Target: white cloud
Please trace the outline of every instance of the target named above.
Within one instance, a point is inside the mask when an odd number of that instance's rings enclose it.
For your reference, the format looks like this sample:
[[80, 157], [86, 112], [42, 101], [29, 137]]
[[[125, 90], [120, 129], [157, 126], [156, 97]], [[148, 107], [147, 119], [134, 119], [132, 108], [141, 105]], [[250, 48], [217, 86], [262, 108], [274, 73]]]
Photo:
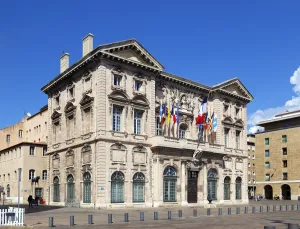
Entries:
[[293, 90], [296, 94], [296, 96], [293, 96], [291, 100], [286, 101], [284, 105], [282, 106], [277, 107], [273, 108], [268, 108], [264, 110], [258, 110], [250, 115], [248, 118], [248, 125], [250, 126], [249, 133], [256, 133], [259, 128], [255, 125], [260, 121], [272, 118], [277, 114], [286, 112], [287, 111], [291, 111], [295, 110], [300, 109], [300, 67], [298, 67], [298, 68], [290, 78], [290, 82], [293, 86], [294, 84]]
[[264, 131], [264, 128], [263, 127], [253, 126], [251, 127], [250, 128], [248, 132], [250, 134], [255, 134], [260, 131]]

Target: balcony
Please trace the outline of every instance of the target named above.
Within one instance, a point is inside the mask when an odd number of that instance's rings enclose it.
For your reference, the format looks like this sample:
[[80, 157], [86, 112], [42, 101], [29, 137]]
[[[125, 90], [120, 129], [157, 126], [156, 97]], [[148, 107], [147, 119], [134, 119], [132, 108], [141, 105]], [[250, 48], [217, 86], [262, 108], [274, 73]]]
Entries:
[[[198, 143], [198, 141], [196, 140], [175, 138], [163, 136], [156, 136], [148, 139], [151, 142], [152, 146], [151, 148], [170, 148], [179, 149], [190, 150], [195, 151], [197, 147]], [[198, 145], [203, 151], [215, 153], [220, 154], [234, 154], [242, 156], [247, 156], [245, 155], [247, 154], [243, 155], [243, 150], [239, 149], [229, 148], [227, 148], [223, 145], [216, 144], [212, 144], [207, 142], [202, 142]]]

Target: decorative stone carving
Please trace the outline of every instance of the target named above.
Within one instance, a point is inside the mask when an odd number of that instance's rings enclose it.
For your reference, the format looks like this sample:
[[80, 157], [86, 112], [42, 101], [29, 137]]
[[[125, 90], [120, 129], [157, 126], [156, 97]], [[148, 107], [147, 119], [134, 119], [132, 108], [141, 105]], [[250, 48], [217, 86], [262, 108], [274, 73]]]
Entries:
[[147, 162], [147, 151], [145, 147], [141, 144], [138, 144], [137, 146], [133, 148], [133, 163], [138, 164], [146, 164]]
[[226, 169], [230, 169], [231, 171], [232, 167], [232, 158], [228, 156], [224, 156], [223, 158], [224, 164], [224, 168]]
[[85, 164], [90, 164], [92, 160], [92, 151], [91, 146], [86, 144], [82, 149], [81, 153], [82, 155], [82, 163]]
[[66, 167], [70, 167], [74, 166], [74, 156], [75, 158], [74, 151], [70, 149], [66, 152]]
[[125, 146], [119, 142], [111, 146], [111, 150], [110, 154], [111, 160], [114, 164], [114, 162], [121, 163], [125, 163], [127, 160], [127, 150]]
[[235, 166], [236, 170], [238, 170], [242, 171], [243, 169], [243, 159], [241, 158], [236, 158], [236, 162]]
[[53, 155], [52, 160], [52, 165], [53, 169], [59, 169], [60, 159], [59, 153], [58, 155], [57, 153]]

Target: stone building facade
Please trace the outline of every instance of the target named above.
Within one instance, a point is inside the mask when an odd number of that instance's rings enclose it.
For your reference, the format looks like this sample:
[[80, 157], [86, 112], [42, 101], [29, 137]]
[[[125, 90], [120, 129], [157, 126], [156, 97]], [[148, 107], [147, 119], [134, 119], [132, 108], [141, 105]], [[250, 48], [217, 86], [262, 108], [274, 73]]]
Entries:
[[[18, 169], [21, 168], [20, 197], [20, 203], [26, 203], [28, 196], [31, 195], [35, 198], [36, 196], [45, 199], [47, 189], [48, 161], [47, 150], [47, 130], [48, 110], [46, 105], [37, 113], [29, 117], [24, 117], [21, 122], [19, 122], [13, 125], [0, 130], [0, 199], [4, 198], [9, 203], [17, 203], [18, 199]], [[39, 182], [32, 182], [32, 178], [40, 177]]]
[[[69, 68], [69, 54], [65, 53], [60, 60], [60, 74], [41, 89], [48, 95], [49, 118], [48, 151], [50, 156], [49, 171], [49, 192], [48, 200], [50, 204], [65, 205], [80, 205], [84, 207], [118, 207], [205, 204], [209, 194], [215, 203], [248, 203], [247, 150], [247, 137], [246, 122], [247, 104], [253, 99], [251, 95], [239, 80], [235, 78], [211, 87], [200, 84], [166, 72], [161, 64], [140, 44], [135, 40], [128, 40], [99, 46], [93, 50], [93, 35], [89, 34], [83, 40], [83, 57]], [[198, 128], [195, 123], [201, 101], [209, 95], [207, 108], [210, 115], [214, 112], [218, 117], [218, 130], [213, 134], [205, 134], [202, 141], [198, 143]], [[165, 104], [169, 107], [174, 106], [179, 108], [179, 122], [161, 125], [159, 114], [161, 104]]]
[[300, 166], [300, 147], [299, 143], [300, 127], [300, 111], [295, 111], [293, 112], [287, 112], [283, 114], [276, 115], [273, 119], [263, 121], [257, 124], [265, 128], [265, 130], [256, 134], [256, 180], [257, 194], [262, 194], [267, 199], [273, 199], [275, 196], [281, 199], [288, 199], [297, 200], [300, 195], [300, 175], [297, 170]]

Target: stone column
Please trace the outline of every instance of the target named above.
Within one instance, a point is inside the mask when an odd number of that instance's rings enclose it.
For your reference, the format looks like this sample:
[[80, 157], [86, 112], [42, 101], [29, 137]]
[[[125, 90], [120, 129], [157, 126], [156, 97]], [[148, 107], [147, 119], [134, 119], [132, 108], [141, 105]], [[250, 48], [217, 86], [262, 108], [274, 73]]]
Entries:
[[186, 193], [186, 185], [187, 187], [186, 182], [186, 163], [187, 162], [183, 161], [181, 163], [181, 204], [183, 205], [187, 205], [188, 203], [187, 204]]

